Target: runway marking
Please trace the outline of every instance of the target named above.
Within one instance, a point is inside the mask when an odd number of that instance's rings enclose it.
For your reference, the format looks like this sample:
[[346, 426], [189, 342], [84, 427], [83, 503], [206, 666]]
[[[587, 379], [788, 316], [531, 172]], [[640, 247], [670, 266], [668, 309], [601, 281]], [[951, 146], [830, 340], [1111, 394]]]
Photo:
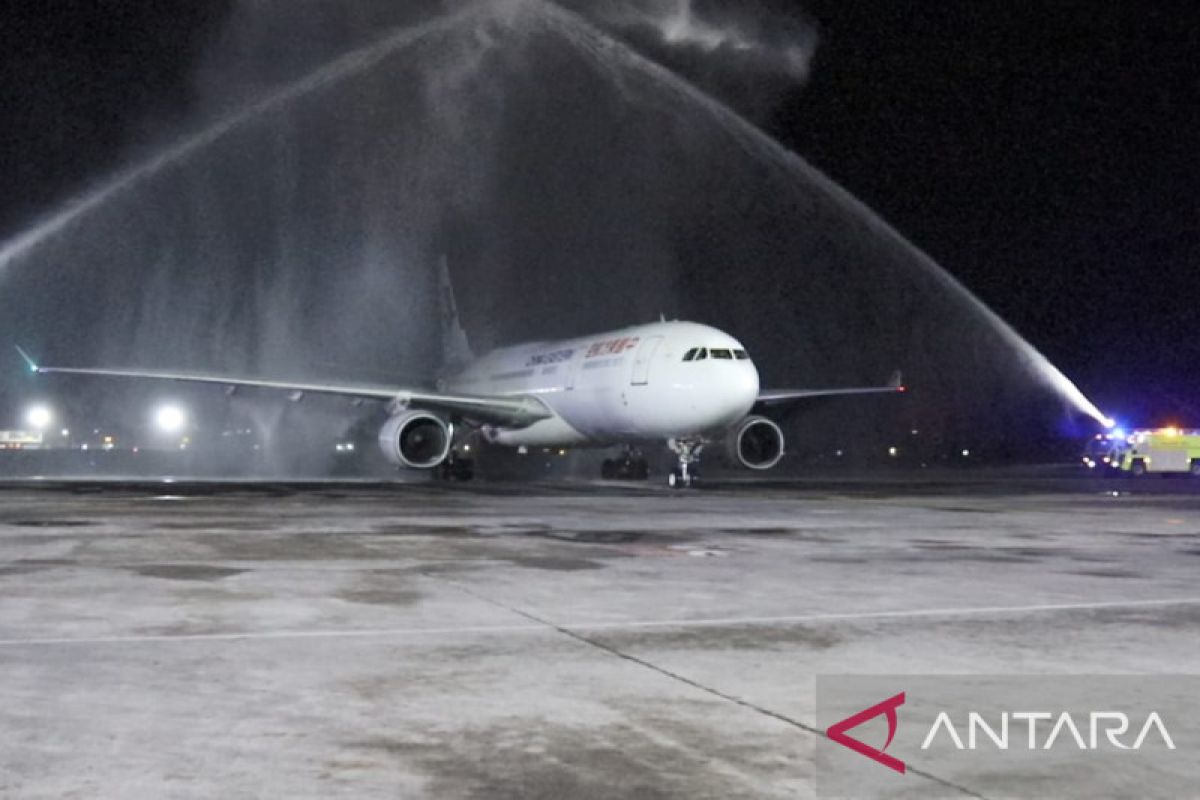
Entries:
[[[945, 608], [866, 612], [852, 612], [800, 615], [687, 619], [641, 620], [602, 622], [554, 623], [557, 627], [577, 632], [633, 630], [655, 628], [676, 628], [819, 623], [826, 622], [956, 616], [977, 616], [1127, 609], [1200, 605], [1200, 598], [1176, 598], [1170, 599], [958, 608]], [[274, 631], [180, 634], [154, 634], [100, 637], [76, 637], [0, 639], [0, 647], [125, 644], [140, 643], [349, 638], [380, 638], [458, 634], [491, 634], [545, 632], [549, 630], [544, 624], [498, 624], [449, 627]]]
[[[805, 733], [819, 737], [822, 733], [816, 727], [752, 701], [721, 690], [644, 658], [625, 651], [610, 643], [589, 637], [580, 631], [571, 629], [517, 607], [479, 593], [458, 581], [442, 577], [444, 581], [466, 594], [479, 600], [530, 620], [588, 647], [658, 674], [663, 677], [737, 706], [790, 726]], [[935, 782], [962, 794], [982, 800], [987, 799], [966, 787], [919, 768], [910, 767], [908, 772]]]

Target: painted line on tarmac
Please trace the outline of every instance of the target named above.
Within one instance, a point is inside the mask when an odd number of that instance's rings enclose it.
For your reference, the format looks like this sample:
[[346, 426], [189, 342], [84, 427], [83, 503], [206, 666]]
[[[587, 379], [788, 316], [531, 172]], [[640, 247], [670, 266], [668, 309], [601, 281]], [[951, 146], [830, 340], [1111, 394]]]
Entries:
[[652, 620], [627, 622], [567, 624], [562, 626], [576, 630], [667, 627], [699, 627], [708, 626], [794, 624], [882, 619], [954, 616], [1030, 614], [1057, 612], [1130, 609], [1144, 607], [1162, 607], [1180, 605], [1200, 605], [1200, 598], [1175, 598], [1135, 601], [1106, 601], [1015, 606], [960, 607], [885, 611], [845, 612], [805, 615], [769, 616], [674, 620]]
[[[1123, 601], [901, 610], [889, 611], [848, 612], [802, 615], [561, 623], [558, 627], [573, 631], [614, 631], [659, 628], [676, 628], [795, 624], [959, 616], [994, 616], [1081, 611], [1120, 610], [1177, 606], [1200, 605], [1200, 598], [1174, 598], [1134, 601]], [[77, 637], [0, 639], [0, 647], [127, 644], [145, 643], [350, 638], [383, 638], [469, 634], [541, 633], [555, 632], [551, 628], [536, 624], [500, 624], [479, 626], [324, 630], [264, 631], [182, 634], [156, 634], [98, 637]]]

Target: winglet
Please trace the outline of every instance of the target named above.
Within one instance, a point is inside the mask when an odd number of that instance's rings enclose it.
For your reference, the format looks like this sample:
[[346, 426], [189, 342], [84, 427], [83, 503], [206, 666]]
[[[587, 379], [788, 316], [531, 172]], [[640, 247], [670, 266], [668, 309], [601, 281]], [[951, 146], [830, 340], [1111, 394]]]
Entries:
[[40, 368], [34, 359], [23, 349], [20, 346], [14, 345], [16, 350], [27, 365], [30, 371], [34, 373], [40, 372]]

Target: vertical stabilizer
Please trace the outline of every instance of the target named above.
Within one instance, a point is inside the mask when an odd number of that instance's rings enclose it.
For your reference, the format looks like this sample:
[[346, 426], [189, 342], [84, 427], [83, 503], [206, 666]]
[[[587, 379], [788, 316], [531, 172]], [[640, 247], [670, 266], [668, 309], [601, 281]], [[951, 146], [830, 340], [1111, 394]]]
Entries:
[[441, 373], [453, 372], [463, 367], [474, 358], [465, 332], [461, 326], [453, 287], [450, 277], [446, 255], [441, 255], [438, 265], [438, 297], [441, 326], [442, 358]]

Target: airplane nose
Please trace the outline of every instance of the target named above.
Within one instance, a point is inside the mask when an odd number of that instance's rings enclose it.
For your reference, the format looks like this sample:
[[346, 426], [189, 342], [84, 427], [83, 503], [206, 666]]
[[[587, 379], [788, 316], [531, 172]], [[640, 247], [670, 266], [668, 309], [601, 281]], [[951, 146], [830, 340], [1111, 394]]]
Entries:
[[737, 364], [736, 369], [730, 370], [722, 393], [726, 401], [726, 410], [731, 422], [736, 421], [747, 414], [757, 400], [759, 389], [759, 376], [757, 370], [751, 362], [745, 361]]
[[739, 387], [741, 398], [744, 404], [748, 404], [747, 411], [756, 402], [760, 388], [760, 381], [757, 369], [753, 363], [747, 360], [744, 366]]

